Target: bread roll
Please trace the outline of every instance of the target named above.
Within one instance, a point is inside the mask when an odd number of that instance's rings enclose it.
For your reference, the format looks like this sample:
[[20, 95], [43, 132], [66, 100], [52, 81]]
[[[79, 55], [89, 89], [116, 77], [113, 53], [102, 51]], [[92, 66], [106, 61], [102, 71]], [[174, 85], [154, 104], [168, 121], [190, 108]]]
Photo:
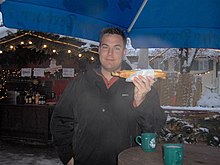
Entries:
[[117, 76], [122, 78], [126, 78], [127, 83], [128, 82], [130, 82], [134, 79], [133, 78], [139, 75], [145, 76], [149, 76], [153, 78], [159, 78], [166, 79], [167, 75], [166, 72], [163, 71], [159, 69], [140, 69], [136, 70], [123, 70], [116, 72], [112, 72], [113, 77], [114, 76]]

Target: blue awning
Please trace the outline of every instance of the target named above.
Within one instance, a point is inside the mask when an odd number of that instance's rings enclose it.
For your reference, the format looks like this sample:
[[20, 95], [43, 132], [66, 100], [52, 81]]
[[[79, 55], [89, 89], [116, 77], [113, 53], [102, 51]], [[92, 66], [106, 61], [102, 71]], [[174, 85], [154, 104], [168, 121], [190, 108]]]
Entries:
[[97, 41], [98, 39], [100, 30], [105, 27], [115, 26], [123, 28], [131, 39], [133, 47], [138, 48], [166, 48], [170, 47], [175, 48], [220, 48], [220, 12], [219, 8], [220, 4], [220, 0], [147, 0], [74, 0], [6, 0], [1, 4], [1, 9], [3, 16], [3, 22], [6, 27], [19, 29], [39, 31], [44, 32], [48, 32], [87, 39]]

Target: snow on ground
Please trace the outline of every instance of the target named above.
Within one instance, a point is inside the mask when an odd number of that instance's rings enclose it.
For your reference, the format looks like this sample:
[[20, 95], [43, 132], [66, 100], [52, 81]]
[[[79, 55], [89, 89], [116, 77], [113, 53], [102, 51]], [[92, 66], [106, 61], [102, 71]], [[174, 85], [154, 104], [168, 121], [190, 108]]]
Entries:
[[199, 106], [208, 107], [219, 107], [220, 109], [220, 95], [216, 94], [218, 93], [206, 92], [197, 103]]
[[160, 106], [164, 109], [176, 110], [177, 114], [179, 111], [179, 113], [184, 111], [185, 110], [194, 110], [197, 111], [195, 110], [202, 111], [208, 111], [219, 112], [220, 114], [220, 107], [213, 108], [205, 107], [195, 106], [197, 107], [187, 107], [173, 106]]
[[0, 140], [0, 165], [62, 165], [62, 164], [57, 155], [54, 148], [46, 146], [42, 146], [26, 145], [9, 142]]

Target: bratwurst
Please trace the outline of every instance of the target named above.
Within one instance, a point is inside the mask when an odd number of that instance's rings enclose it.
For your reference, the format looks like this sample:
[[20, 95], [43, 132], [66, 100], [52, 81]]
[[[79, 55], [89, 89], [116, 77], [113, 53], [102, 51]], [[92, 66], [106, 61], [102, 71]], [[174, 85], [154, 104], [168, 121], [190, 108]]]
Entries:
[[159, 69], [138, 69], [136, 70], [123, 70], [115, 72], [112, 72], [112, 76], [117, 76], [122, 78], [126, 78], [127, 83], [128, 82], [130, 82], [134, 79], [133, 78], [139, 75], [145, 76], [149, 76], [153, 78], [157, 78], [166, 79], [167, 75], [166, 72], [163, 71]]

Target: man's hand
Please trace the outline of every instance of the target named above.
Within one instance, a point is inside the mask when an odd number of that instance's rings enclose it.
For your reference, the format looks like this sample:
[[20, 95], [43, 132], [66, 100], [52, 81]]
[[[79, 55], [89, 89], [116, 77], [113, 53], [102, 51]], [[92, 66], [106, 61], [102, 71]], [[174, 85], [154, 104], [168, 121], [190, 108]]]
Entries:
[[151, 86], [153, 85], [155, 81], [154, 82], [153, 78], [148, 76], [144, 77], [140, 75], [139, 76], [134, 78], [133, 80], [134, 86], [135, 84], [134, 93], [134, 101], [133, 103], [134, 107], [138, 107], [143, 101], [145, 98], [147, 93], [151, 90]]
[[74, 159], [72, 157], [69, 162], [68, 161], [67, 165], [74, 165]]

